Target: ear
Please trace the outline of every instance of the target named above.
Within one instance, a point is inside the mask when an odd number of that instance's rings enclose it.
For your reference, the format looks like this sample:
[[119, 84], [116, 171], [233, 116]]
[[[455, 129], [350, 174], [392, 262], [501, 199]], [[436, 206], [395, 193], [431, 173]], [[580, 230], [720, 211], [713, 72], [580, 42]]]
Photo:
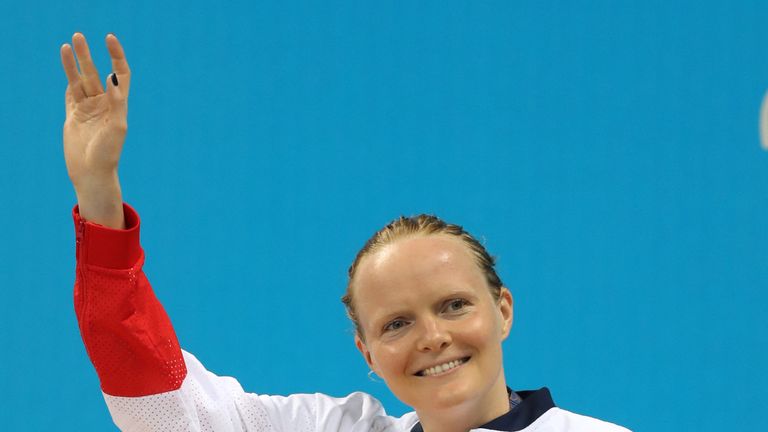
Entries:
[[372, 359], [370, 352], [362, 339], [357, 331], [355, 334], [355, 344], [357, 348], [360, 352], [369, 368], [375, 372], [376, 372]]
[[514, 301], [510, 290], [502, 286], [501, 288], [498, 306], [501, 318], [502, 318], [502, 340], [506, 339], [510, 333], [513, 322], [513, 305]]

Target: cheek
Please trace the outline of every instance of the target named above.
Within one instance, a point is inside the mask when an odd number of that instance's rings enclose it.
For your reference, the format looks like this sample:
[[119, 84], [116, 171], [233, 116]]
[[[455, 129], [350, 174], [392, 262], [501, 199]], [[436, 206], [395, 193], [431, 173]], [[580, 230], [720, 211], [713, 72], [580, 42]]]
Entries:
[[407, 348], [406, 344], [401, 341], [397, 341], [384, 344], [377, 344], [371, 351], [372, 358], [382, 377], [386, 379], [396, 374], [401, 374], [407, 367], [409, 357], [410, 353]]
[[455, 335], [459, 336], [460, 342], [480, 350], [499, 347], [502, 341], [502, 332], [501, 328], [502, 324], [496, 317], [495, 311], [489, 309], [470, 318], [456, 327]]

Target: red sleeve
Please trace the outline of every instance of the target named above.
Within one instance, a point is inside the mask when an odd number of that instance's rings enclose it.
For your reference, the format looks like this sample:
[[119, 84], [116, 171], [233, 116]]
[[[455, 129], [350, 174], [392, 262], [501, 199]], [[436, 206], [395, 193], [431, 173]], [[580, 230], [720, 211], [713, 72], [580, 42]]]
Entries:
[[142, 269], [144, 257], [139, 240], [139, 216], [132, 207], [123, 204], [126, 230], [116, 230], [86, 221], [80, 217], [77, 205], [72, 211], [75, 224], [77, 265], [74, 293], [75, 309], [81, 334], [88, 354], [98, 374], [103, 392], [113, 396], [135, 397], [161, 393], [178, 389], [186, 375], [186, 368], [176, 336], [170, 321], [162, 306], [153, 293], [151, 286]]

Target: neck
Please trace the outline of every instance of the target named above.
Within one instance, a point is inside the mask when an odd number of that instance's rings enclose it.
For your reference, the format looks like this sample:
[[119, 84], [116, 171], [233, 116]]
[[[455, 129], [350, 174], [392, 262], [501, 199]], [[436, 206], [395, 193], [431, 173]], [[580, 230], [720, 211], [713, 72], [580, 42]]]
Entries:
[[484, 397], [474, 401], [465, 402], [456, 406], [432, 410], [416, 410], [424, 432], [467, 432], [507, 413], [510, 409], [509, 398], [504, 380], [500, 379], [501, 385], [495, 385]]

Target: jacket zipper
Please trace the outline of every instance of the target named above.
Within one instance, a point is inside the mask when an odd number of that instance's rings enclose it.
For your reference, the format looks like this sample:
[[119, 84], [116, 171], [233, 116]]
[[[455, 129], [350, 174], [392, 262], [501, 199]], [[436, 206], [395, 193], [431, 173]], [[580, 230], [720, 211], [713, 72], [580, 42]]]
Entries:
[[76, 231], [76, 257], [78, 261], [80, 260], [81, 244], [83, 239], [85, 222], [81, 219], [79, 219], [78, 223], [78, 227]]
[[[89, 341], [90, 333], [90, 320], [87, 309], [88, 304], [87, 297], [88, 294], [85, 277], [86, 272], [82, 269], [85, 264], [84, 256], [86, 253], [84, 243], [85, 220], [79, 218], [76, 234], [76, 254], [77, 264], [76, 271], [79, 277], [80, 301], [76, 307], [79, 311], [79, 325], [83, 341]], [[86, 342], [84, 345], [89, 358], [93, 359], [90, 343]]]
[[76, 270], [78, 274], [80, 283], [79, 284], [79, 288], [80, 292], [78, 308], [81, 314], [83, 313], [82, 309], [85, 303], [86, 290], [85, 281], [85, 273], [82, 269], [84, 262], [82, 255], [84, 253], [83, 238], [84, 238], [85, 222], [83, 219], [79, 219], [76, 234]]

